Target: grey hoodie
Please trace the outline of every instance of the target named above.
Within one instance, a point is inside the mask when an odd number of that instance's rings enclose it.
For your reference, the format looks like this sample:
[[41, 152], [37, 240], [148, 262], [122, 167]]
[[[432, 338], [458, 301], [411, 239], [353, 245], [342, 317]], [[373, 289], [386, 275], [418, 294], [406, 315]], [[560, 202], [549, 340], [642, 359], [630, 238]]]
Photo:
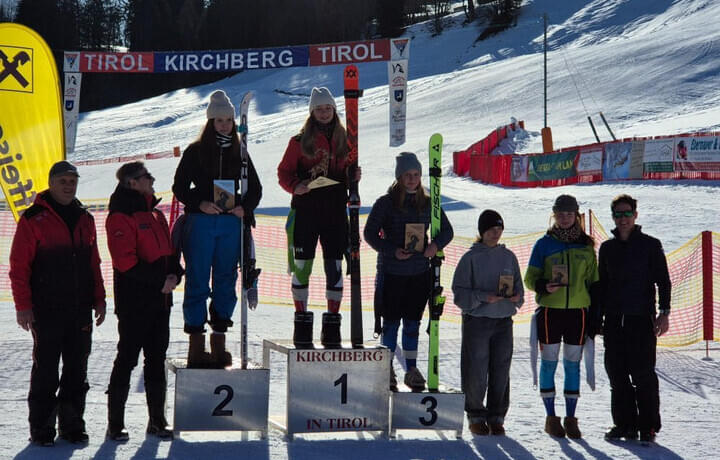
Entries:
[[[466, 314], [473, 316], [493, 318], [506, 318], [515, 314], [524, 301], [523, 297], [524, 293], [522, 276], [517, 259], [514, 253], [501, 244], [494, 247], [489, 247], [481, 242], [476, 242], [461, 258], [455, 270], [452, 286], [454, 297], [454, 303]], [[488, 296], [497, 295], [500, 275], [513, 275], [514, 284], [513, 293], [521, 295], [520, 301], [515, 302], [505, 299], [492, 303], [487, 302]]]

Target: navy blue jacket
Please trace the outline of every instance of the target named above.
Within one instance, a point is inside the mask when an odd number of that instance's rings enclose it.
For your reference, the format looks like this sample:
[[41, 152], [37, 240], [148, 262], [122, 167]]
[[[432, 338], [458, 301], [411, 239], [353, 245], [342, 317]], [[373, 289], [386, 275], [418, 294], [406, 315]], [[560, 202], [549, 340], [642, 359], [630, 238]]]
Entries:
[[[421, 253], [413, 254], [408, 260], [400, 260], [395, 257], [395, 251], [405, 246], [405, 225], [409, 223], [419, 223], [424, 224], [425, 234], [424, 248], [428, 246], [427, 235], [431, 220], [430, 211], [431, 207], [429, 199], [426, 208], [418, 212], [413, 194], [406, 194], [402, 209], [394, 209], [390, 194], [386, 194], [376, 201], [368, 217], [364, 230], [365, 241], [374, 249], [380, 253], [382, 258], [381, 264], [384, 273], [396, 275], [417, 275], [430, 269], [430, 260]], [[441, 232], [433, 242], [437, 245], [438, 249], [442, 249], [452, 240], [454, 233], [451, 225], [443, 210], [441, 216]]]

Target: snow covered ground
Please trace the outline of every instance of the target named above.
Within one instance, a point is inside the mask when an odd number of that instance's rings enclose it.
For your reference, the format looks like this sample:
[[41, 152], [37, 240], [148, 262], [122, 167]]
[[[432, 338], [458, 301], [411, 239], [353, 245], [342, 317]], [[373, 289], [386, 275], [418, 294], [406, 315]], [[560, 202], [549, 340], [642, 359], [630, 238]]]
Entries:
[[[486, 186], [451, 174], [451, 151], [465, 148], [514, 116], [525, 121], [528, 131], [539, 131], [542, 126], [542, 12], [550, 14], [549, 120], [557, 147], [593, 142], [584, 106], [594, 119], [602, 109], [618, 137], [643, 136], [720, 129], [720, 93], [717, 88], [720, 30], [716, 26], [720, 3], [709, 0], [598, 0], [585, 2], [526, 1], [517, 27], [477, 44], [477, 26], [460, 26], [462, 16], [452, 16], [443, 35], [432, 37], [425, 23], [412, 27], [407, 144], [399, 148], [388, 148], [387, 64], [360, 64], [361, 86], [367, 89], [360, 103], [360, 161], [364, 171], [360, 189], [365, 211], [393, 180], [394, 156], [403, 150], [416, 151], [425, 166], [429, 134], [441, 131], [445, 140], [443, 191], [445, 208], [458, 236], [474, 236], [478, 214], [485, 208], [496, 208], [505, 218], [507, 236], [537, 232], [547, 227], [553, 200], [560, 193], [575, 194], [583, 210], [593, 208], [606, 228], [612, 228], [608, 208], [612, 196], [627, 192], [639, 199], [639, 222], [647, 232], [661, 238], [667, 250], [675, 249], [703, 230], [720, 230], [718, 182], [625, 182], [525, 190]], [[401, 432], [398, 440], [384, 440], [375, 433], [314, 435], [288, 442], [281, 432], [271, 429], [267, 441], [234, 433], [188, 433], [169, 443], [144, 437], [146, 418], [141, 371], [135, 371], [126, 419], [132, 440], [124, 446], [105, 441], [106, 389], [117, 338], [114, 316], [96, 330], [89, 370], [90, 386], [86, 416], [91, 444], [80, 449], [60, 441], [52, 450], [27, 445], [27, 396], [32, 338], [15, 325], [13, 305], [7, 302], [0, 305], [7, 320], [0, 328], [4, 357], [0, 362], [0, 398], [5, 416], [0, 418], [0, 458], [125, 458], [372, 459], [573, 458], [713, 458], [718, 448], [717, 429], [720, 418], [720, 369], [717, 350], [711, 351], [712, 361], [704, 361], [698, 347], [659, 350], [658, 358], [663, 424], [657, 445], [645, 447], [632, 443], [607, 443], [601, 436], [610, 424], [609, 388], [602, 364], [602, 346], [598, 347], [596, 392], [583, 385], [578, 410], [583, 441], [553, 440], [543, 433], [544, 412], [537, 391], [532, 389], [526, 325], [517, 325], [506, 437], [473, 437], [466, 428], [460, 441], [449, 433]], [[80, 120], [76, 152], [69, 159], [84, 160], [184, 148], [201, 130], [207, 96], [216, 88], [225, 89], [236, 102], [247, 89], [256, 93], [250, 116], [250, 150], [265, 190], [259, 213], [286, 214], [290, 197], [277, 185], [276, 169], [289, 138], [297, 132], [306, 116], [310, 87], [327, 85], [336, 95], [342, 94], [341, 66], [246, 72], [215, 84], [181, 90], [126, 106], [84, 114]], [[286, 306], [262, 305], [250, 315], [250, 357], [260, 361], [262, 339], [291, 337], [292, 309]], [[441, 382], [459, 388], [460, 323], [449, 317], [441, 323]], [[115, 164], [81, 167], [80, 198], [107, 198], [114, 187]], [[178, 294], [173, 314], [169, 355], [179, 357], [187, 351]], [[148, 161], [158, 191], [169, 191], [177, 159]], [[272, 360], [270, 416], [283, 413], [281, 361]], [[525, 153], [541, 150], [538, 137], [522, 143]], [[421, 336], [420, 362], [425, 362], [427, 343]], [[235, 330], [230, 337], [236, 355], [238, 335]], [[365, 338], [372, 336], [367, 310]], [[345, 113], [341, 97], [337, 99], [339, 111]], [[348, 320], [342, 330], [348, 336]]]

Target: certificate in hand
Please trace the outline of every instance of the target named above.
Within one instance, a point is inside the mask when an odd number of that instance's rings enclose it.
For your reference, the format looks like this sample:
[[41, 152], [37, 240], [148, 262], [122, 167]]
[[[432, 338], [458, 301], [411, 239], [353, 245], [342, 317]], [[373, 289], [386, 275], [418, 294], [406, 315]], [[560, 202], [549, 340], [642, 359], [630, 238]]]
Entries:
[[320, 176], [313, 180], [307, 185], [310, 190], [325, 187], [331, 185], [338, 184], [339, 182], [324, 176]]

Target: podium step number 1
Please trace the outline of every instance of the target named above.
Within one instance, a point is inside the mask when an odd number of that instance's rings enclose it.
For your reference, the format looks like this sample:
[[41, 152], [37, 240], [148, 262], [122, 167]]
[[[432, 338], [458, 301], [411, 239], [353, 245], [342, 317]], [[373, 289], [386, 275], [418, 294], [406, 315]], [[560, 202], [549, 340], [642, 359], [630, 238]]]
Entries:
[[289, 440], [296, 433], [354, 431], [382, 431], [387, 437], [389, 424], [389, 389], [390, 351], [384, 347], [357, 349], [348, 348], [336, 349], [297, 350], [287, 341], [263, 341], [265, 367], [269, 367], [269, 355], [271, 350], [287, 355], [287, 388], [286, 421], [270, 419], [270, 423], [287, 433]]

